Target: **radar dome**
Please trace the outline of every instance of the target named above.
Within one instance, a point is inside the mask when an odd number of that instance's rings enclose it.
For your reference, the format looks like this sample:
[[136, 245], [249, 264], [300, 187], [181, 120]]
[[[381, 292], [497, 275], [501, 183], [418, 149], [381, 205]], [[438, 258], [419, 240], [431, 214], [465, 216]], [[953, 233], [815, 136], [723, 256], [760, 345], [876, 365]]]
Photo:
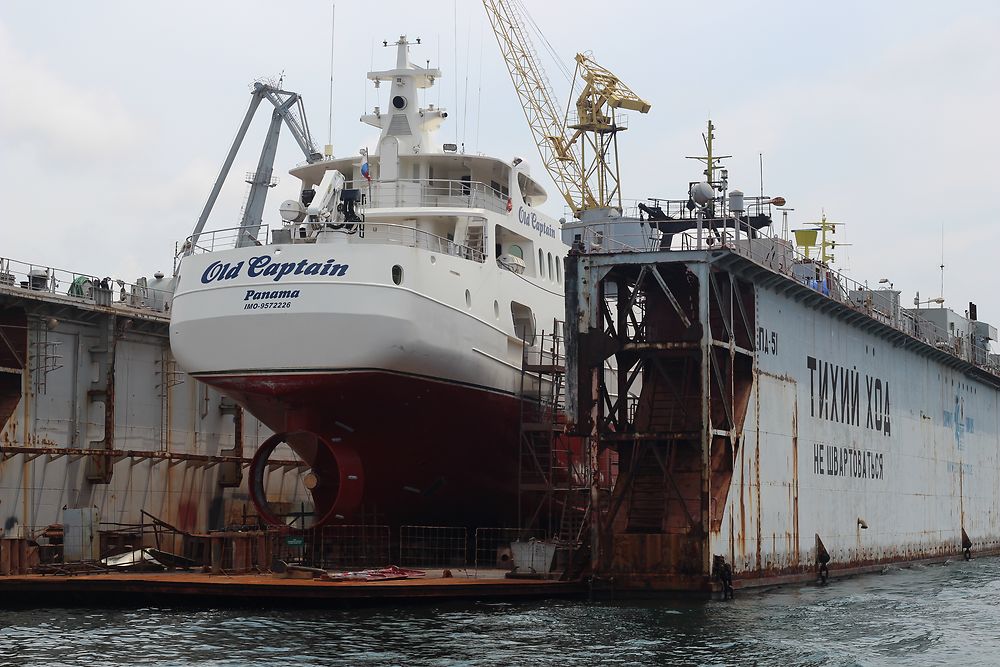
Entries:
[[715, 198], [715, 191], [709, 183], [705, 182], [700, 182], [692, 186], [689, 193], [690, 198], [698, 205], [705, 205]]
[[282, 219], [287, 222], [299, 222], [305, 219], [305, 212], [301, 202], [294, 200], [286, 200], [279, 206], [279, 212]]

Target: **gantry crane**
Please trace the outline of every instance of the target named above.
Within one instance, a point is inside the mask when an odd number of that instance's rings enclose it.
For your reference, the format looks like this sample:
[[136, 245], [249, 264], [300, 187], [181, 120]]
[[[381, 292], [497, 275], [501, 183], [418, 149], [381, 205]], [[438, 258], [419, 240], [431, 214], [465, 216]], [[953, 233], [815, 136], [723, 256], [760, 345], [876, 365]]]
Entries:
[[256, 171], [248, 181], [250, 188], [240, 225], [236, 246], [240, 247], [253, 244], [260, 229], [267, 192], [272, 185], [271, 179], [279, 134], [282, 124], [287, 125], [308, 163], [314, 163], [323, 159], [323, 155], [319, 153], [311, 137], [300, 95], [267, 83], [255, 82], [252, 89], [250, 104], [224, 163], [192, 234], [189, 246], [185, 248], [185, 254], [193, 252], [257, 109], [262, 101], [268, 100], [274, 108], [269, 128], [266, 135]]
[[482, 0], [544, 165], [576, 217], [589, 210], [615, 208], [621, 213], [621, 193], [617, 154], [617, 133], [625, 128], [616, 117], [618, 108], [647, 113], [651, 105], [640, 98], [612, 73], [584, 54], [577, 54], [574, 81], [582, 81], [582, 89], [577, 101], [573, 117], [558, 112], [550, 87], [524, 27], [524, 21], [511, 0]]

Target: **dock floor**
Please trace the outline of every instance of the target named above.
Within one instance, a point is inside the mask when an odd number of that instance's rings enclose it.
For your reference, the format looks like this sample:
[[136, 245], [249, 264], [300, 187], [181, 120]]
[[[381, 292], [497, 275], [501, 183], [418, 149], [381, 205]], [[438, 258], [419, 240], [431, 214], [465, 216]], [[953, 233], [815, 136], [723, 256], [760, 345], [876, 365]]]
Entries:
[[75, 575], [32, 575], [0, 577], [0, 607], [53, 607], [102, 605], [205, 606], [324, 606], [457, 600], [486, 600], [573, 597], [586, 595], [587, 588], [584, 583], [544, 580], [471, 577], [436, 577], [368, 582], [351, 581], [335, 582], [310, 579], [279, 578], [271, 574], [215, 575], [185, 572], [160, 573], [118, 573]]

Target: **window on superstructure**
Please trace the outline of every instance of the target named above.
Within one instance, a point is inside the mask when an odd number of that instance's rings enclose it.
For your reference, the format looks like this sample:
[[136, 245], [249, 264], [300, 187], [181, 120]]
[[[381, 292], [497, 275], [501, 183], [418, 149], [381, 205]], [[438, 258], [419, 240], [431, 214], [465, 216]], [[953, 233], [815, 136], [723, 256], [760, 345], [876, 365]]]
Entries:
[[547, 253], [547, 272], [550, 280], [554, 280], [553, 263], [553, 258], [551, 253]]
[[556, 276], [557, 282], [561, 284], [562, 280], [561, 271], [561, 260], [557, 259], [555, 263], [556, 272]]
[[544, 265], [544, 252], [541, 248], [538, 251], [538, 274], [539, 278], [545, 278]]

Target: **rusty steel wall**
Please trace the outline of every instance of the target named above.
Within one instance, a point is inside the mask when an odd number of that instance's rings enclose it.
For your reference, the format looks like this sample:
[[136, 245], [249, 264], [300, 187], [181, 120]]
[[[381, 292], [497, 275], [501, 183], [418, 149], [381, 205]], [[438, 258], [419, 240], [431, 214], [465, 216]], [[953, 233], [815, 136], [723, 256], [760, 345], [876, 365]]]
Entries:
[[[215, 391], [176, 370], [170, 356], [166, 316], [145, 316], [141, 330], [121, 327], [114, 346], [111, 397], [115, 408], [108, 413], [100, 390], [103, 379], [101, 328], [112, 314], [119, 321], [130, 313], [95, 314], [84, 306], [76, 313], [64, 309], [57, 318], [46, 318], [43, 304], [14, 301], [6, 306], [27, 308], [27, 351], [20, 398], [0, 431], [0, 535], [17, 535], [61, 521], [63, 508], [97, 506], [103, 523], [140, 524], [142, 509], [184, 530], [203, 531], [240, 523], [245, 512], [256, 515], [246, 487], [246, 463], [242, 483], [223, 485], [225, 475], [232, 476], [237, 457], [249, 458], [271, 432], [249, 414], [240, 414]], [[306, 469], [286, 465], [271, 467], [266, 485], [273, 501], [296, 509], [312, 502], [300, 479]], [[108, 443], [115, 452], [109, 483], [95, 481], [95, 463], [102, 459], [82, 452]], [[113, 433], [108, 441], [105, 422], [113, 418]], [[241, 447], [237, 447], [237, 417], [240, 421]], [[281, 451], [275, 458], [291, 459], [290, 452]]]
[[955, 361], [942, 360], [929, 348], [892, 341], [869, 321], [838, 317], [824, 302], [798, 298], [781, 285], [757, 288], [757, 346], [753, 388], [720, 529], [710, 536], [712, 554], [726, 556], [739, 576], [750, 577], [809, 571], [817, 565], [817, 534], [830, 555], [830, 568], [919, 559], [960, 553], [963, 527], [976, 551], [1000, 548], [1000, 392], [988, 378]]
[[[638, 253], [571, 253], [567, 261], [567, 406], [572, 431], [586, 438], [593, 458], [607, 448], [619, 453], [620, 472], [608, 497], [593, 493], [590, 549], [592, 570], [623, 588], [707, 590], [730, 570], [747, 584], [815, 575], [822, 564], [849, 572], [885, 563], [961, 556], [963, 551], [1000, 554], [1000, 375], [946, 349], [875, 317], [865, 305], [828, 296], [773, 261], [722, 248]], [[601, 372], [610, 357], [616, 359], [617, 376]], [[618, 397], [630, 396], [627, 406], [610, 394], [616, 386]]]

